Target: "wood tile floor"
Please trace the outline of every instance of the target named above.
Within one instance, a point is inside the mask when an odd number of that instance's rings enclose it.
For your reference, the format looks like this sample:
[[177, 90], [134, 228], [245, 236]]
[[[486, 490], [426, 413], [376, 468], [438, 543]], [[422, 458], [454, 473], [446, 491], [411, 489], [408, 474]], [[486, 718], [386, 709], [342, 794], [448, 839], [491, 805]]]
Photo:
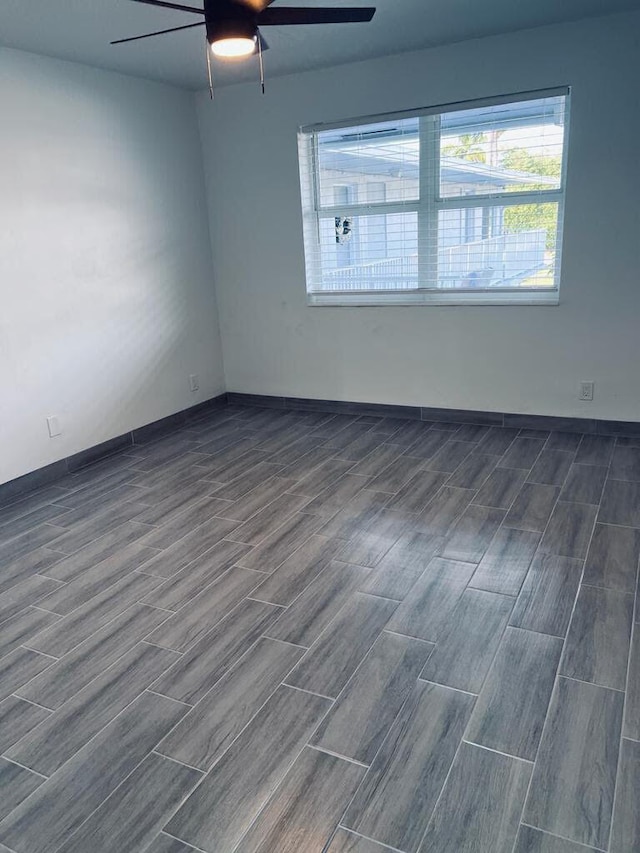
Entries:
[[640, 544], [640, 440], [229, 406], [155, 442], [134, 446], [0, 510], [0, 851], [19, 853], [386, 853], [630, 853], [640, 851], [640, 630], [637, 591]]

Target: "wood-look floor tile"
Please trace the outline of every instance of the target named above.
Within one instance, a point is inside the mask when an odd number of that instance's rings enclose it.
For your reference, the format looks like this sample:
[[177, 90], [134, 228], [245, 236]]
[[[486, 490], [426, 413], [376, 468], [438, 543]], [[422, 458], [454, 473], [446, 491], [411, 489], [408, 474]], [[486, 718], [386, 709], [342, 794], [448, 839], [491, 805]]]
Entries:
[[609, 466], [615, 445], [615, 438], [608, 436], [603, 436], [588, 434], [584, 434], [576, 455], [575, 462], [584, 464]]
[[525, 825], [521, 825], [514, 853], [595, 853], [593, 848], [569, 841]]
[[472, 563], [479, 563], [483, 557], [504, 518], [505, 514], [503, 510], [475, 505], [467, 508], [450, 532], [445, 544], [440, 553], [442, 557], [453, 560]]
[[455, 431], [455, 439], [461, 441], [480, 442], [488, 436], [491, 431], [491, 427], [483, 425], [473, 424], [464, 424]]
[[87, 521], [73, 527], [50, 542], [50, 547], [67, 555], [73, 554], [99, 537], [109, 532], [125, 522], [130, 521], [146, 509], [148, 505], [138, 502], [130, 501], [116, 504], [96, 514]]
[[419, 682], [401, 709], [342, 821], [345, 827], [397, 849], [413, 853], [417, 850], [444, 784], [473, 707], [474, 696], [438, 685]]
[[492, 592], [508, 595], [517, 596], [527, 573], [540, 539], [540, 535], [532, 532], [503, 527], [497, 533], [478, 566], [470, 582], [470, 586]]
[[590, 585], [608, 588], [631, 593], [635, 593], [640, 555], [640, 531], [634, 529], [596, 523], [585, 564], [583, 582]]
[[477, 702], [466, 735], [468, 740], [497, 751], [529, 761], [535, 760], [562, 650], [561, 639], [508, 626]]
[[552, 513], [550, 520], [539, 547], [539, 552], [584, 560], [586, 556], [592, 534], [598, 507], [579, 503], [571, 503], [558, 501]]
[[142, 605], [136, 604], [107, 624], [65, 656], [19, 690], [20, 696], [51, 709], [58, 708], [134, 646], [167, 617], [167, 613]]
[[295, 513], [272, 533], [263, 540], [261, 544], [246, 553], [237, 560], [237, 565], [266, 573], [271, 573], [302, 545], [316, 532], [324, 522], [322, 518], [302, 513]]
[[144, 603], [167, 610], [177, 611], [194, 599], [198, 592], [221, 579], [237, 560], [249, 550], [248, 546], [227, 540], [223, 540], [192, 562], [185, 568], [148, 594], [144, 600]]
[[212, 485], [205, 481], [197, 481], [186, 488], [176, 491], [160, 502], [150, 507], [137, 518], [139, 522], [151, 525], [160, 525], [173, 522], [184, 512], [196, 506], [208, 495], [212, 492]]
[[48, 612], [30, 607], [4, 621], [0, 627], [0, 659], [22, 645], [26, 644], [40, 632], [56, 622], [60, 617]]
[[384, 556], [398, 540], [407, 527], [408, 522], [405, 513], [383, 508], [368, 525], [349, 540], [337, 554], [337, 559], [346, 562], [367, 567], [375, 567]]
[[63, 555], [45, 548], [37, 548], [17, 559], [3, 562], [0, 577], [0, 592], [4, 592], [12, 588], [34, 574], [39, 573], [48, 576], [57, 562], [63, 559]]
[[339, 828], [327, 849], [326, 853], [389, 853], [390, 848], [379, 844], [349, 831]]
[[443, 432], [437, 432], [432, 430], [428, 430], [420, 435], [415, 442], [410, 445], [406, 448], [407, 455], [415, 457], [425, 461], [430, 459], [449, 442], [449, 435]]
[[605, 485], [598, 517], [599, 522], [619, 525], [640, 528], [640, 483], [608, 479]]
[[463, 742], [452, 767], [451, 772], [419, 849], [425, 853], [474, 853], [481, 850], [493, 853], [511, 853], [518, 830], [520, 816], [526, 795], [532, 768], [530, 763]]
[[58, 518], [51, 519], [52, 523], [69, 530], [77, 528], [86, 523], [99, 518], [107, 518], [109, 509], [118, 506], [124, 505], [128, 502], [138, 501], [146, 506], [146, 490], [140, 486], [128, 484], [119, 486], [112, 490], [102, 494], [95, 494], [91, 497], [87, 496], [83, 502], [75, 509], [61, 509]]
[[532, 483], [545, 484], [555, 486], [562, 486], [571, 468], [575, 453], [567, 452], [560, 450], [544, 449], [541, 453], [530, 472], [527, 481]]
[[304, 506], [304, 511], [315, 515], [319, 515], [328, 519], [331, 518], [365, 487], [369, 488], [368, 483], [368, 478], [348, 473], [344, 475], [332, 485], [326, 488], [312, 501]]
[[30, 532], [37, 525], [45, 522], [50, 521], [60, 526], [64, 526], [63, 519], [70, 511], [66, 508], [61, 506], [45, 504], [21, 517], [13, 520], [0, 523], [0, 543], [8, 542], [26, 532]]
[[526, 471], [518, 469], [495, 468], [490, 474], [479, 490], [473, 501], [476, 504], [507, 510], [511, 507], [523, 484], [527, 475]]
[[252, 650], [237, 663], [159, 745], [157, 751], [178, 761], [203, 770], [209, 770], [276, 690], [286, 675], [300, 659], [305, 650], [287, 644], [266, 639], [260, 639]]
[[60, 586], [58, 581], [38, 575], [31, 575], [6, 591], [0, 594], [0, 624], [9, 618], [16, 615], [30, 605], [36, 604]]
[[518, 434], [519, 430], [514, 428], [491, 427], [485, 435], [480, 441], [478, 447], [480, 452], [493, 455], [502, 456], [508, 449]]
[[176, 700], [193, 704], [203, 697], [259, 638], [280, 613], [281, 609], [266, 603], [248, 600], [244, 602], [187, 651], [179, 661], [152, 686], [154, 690]]
[[606, 466], [601, 466], [581, 464], [573, 464], [560, 495], [559, 501], [570, 501], [598, 505], [601, 498], [608, 470]]
[[515, 605], [510, 623], [513, 626], [561, 637], [565, 636], [579, 587], [583, 564], [581, 560], [545, 554], [540, 554], [534, 558]]
[[[50, 546], [61, 534], [62, 528], [45, 523], [5, 543], [0, 545], [0, 565], [9, 566], [14, 563], [18, 564], [21, 570], [26, 571], [34, 557], [30, 554], [45, 545]], [[4, 585], [4, 571], [3, 578], [0, 582], [0, 588], [9, 588]], [[15, 577], [15, 568], [10, 574], [11, 578]], [[36, 559], [42, 560], [40, 553]], [[14, 585], [9, 582], [9, 586]]]
[[[106, 575], [114, 565], [119, 565], [127, 560], [122, 554], [136, 554], [135, 548], [132, 552], [128, 549], [153, 529], [149, 526], [133, 522], [127, 522], [97, 539], [73, 555], [64, 557], [58, 553], [55, 564], [49, 568], [39, 569], [48, 576], [67, 583], [83, 576], [89, 570], [99, 564], [104, 564], [101, 569]], [[132, 564], [131, 571], [136, 567]]]
[[571, 452], [575, 453], [577, 451], [582, 439], [582, 434], [559, 431], [552, 431], [544, 449], [553, 450], [561, 450], [567, 452]]
[[309, 585], [283, 614], [266, 632], [267, 636], [282, 641], [306, 647], [310, 647], [342, 608], [353, 593], [365, 585], [370, 572], [363, 567], [346, 564], [333, 560]]
[[330, 701], [317, 696], [280, 686], [209, 773], [205, 779], [179, 810], [166, 827], [168, 833], [209, 853], [233, 850], [283, 778], [294, 760], [328, 709]]
[[475, 490], [444, 486], [429, 504], [424, 511], [417, 516], [414, 525], [417, 530], [424, 533], [444, 536], [448, 534], [476, 495]]
[[526, 823], [568, 839], [603, 849], [607, 847], [612, 814], [624, 695], [620, 692], [560, 677], [553, 697], [532, 780], [524, 817]]
[[[108, 590], [118, 583], [117, 592], [121, 587], [121, 582], [129, 577], [135, 569], [140, 568], [158, 552], [138, 543], [133, 543], [124, 548], [117, 554], [87, 569], [78, 577], [51, 593], [38, 604], [41, 608], [60, 615], [67, 615], [99, 597], [98, 605], [105, 600], [103, 593], [109, 594]], [[147, 586], [148, 592], [157, 585], [151, 581]]]
[[272, 476], [264, 480], [241, 498], [229, 504], [224, 508], [219, 510], [217, 514], [223, 517], [241, 522], [247, 521], [274, 501], [295, 484], [295, 480], [287, 479], [277, 476]]
[[186, 710], [184, 706], [162, 697], [143, 694], [106, 728], [85, 746], [53, 776], [46, 781], [0, 824], [0, 841], [18, 853], [54, 853], [91, 814], [124, 780], [171, 727], [177, 723]]
[[382, 443], [384, 437], [372, 431], [369, 431], [353, 441], [345, 447], [337, 451], [337, 455], [341, 458], [355, 463], [359, 462], [368, 457], [369, 454]]
[[616, 446], [613, 452], [611, 463], [609, 476], [617, 480], [640, 481], [640, 447]]
[[408, 448], [414, 444], [420, 439], [426, 436], [430, 429], [430, 424], [420, 421], [405, 421], [391, 436], [392, 443]]
[[495, 456], [485, 455], [476, 451], [467, 456], [466, 458], [451, 476], [447, 482], [447, 485], [472, 489], [480, 489], [494, 470], [498, 461]]
[[411, 589], [410, 593], [399, 606], [388, 624], [389, 630], [427, 641], [436, 642], [449, 620], [475, 569], [474, 564], [451, 561], [435, 557], [431, 560]]
[[389, 495], [364, 489], [345, 504], [343, 508], [320, 529], [321, 534], [328, 537], [342, 539], [348, 541], [370, 525], [389, 499]]
[[196, 853], [194, 848], [161, 832], [156, 838], [149, 847], [145, 849], [145, 853]]
[[424, 460], [407, 455], [402, 455], [393, 461], [376, 476], [369, 480], [367, 487], [372, 490], [395, 494], [423, 467]]
[[202, 525], [179, 539], [172, 545], [165, 550], [158, 553], [144, 564], [144, 573], [165, 578], [171, 578], [191, 563], [205, 554], [224, 538], [227, 525], [233, 530], [235, 522], [218, 519], [214, 519], [213, 521]]
[[254, 592], [252, 596], [259, 600], [287, 606], [317, 577], [333, 558], [343, 545], [342, 540], [334, 540], [318, 535], [312, 535], [304, 544], [281, 564]]
[[445, 443], [441, 449], [427, 460], [425, 466], [429, 470], [451, 474], [456, 471], [463, 462], [476, 447], [474, 443], [452, 439]]
[[176, 655], [168, 651], [144, 644], [139, 644], [47, 718], [38, 728], [31, 732], [8, 751], [7, 755], [20, 764], [46, 776], [50, 776], [107, 725], [177, 659]]
[[5, 699], [33, 678], [55, 663], [55, 659], [21, 647], [17, 648], [0, 658], [0, 701]]
[[69, 615], [41, 633], [28, 643], [30, 648], [56, 657], [62, 657], [114, 618], [136, 603], [161, 583], [161, 579], [132, 572], [93, 598], [86, 604], [76, 609]]
[[390, 464], [399, 457], [402, 452], [403, 448], [396, 444], [390, 443], [386, 443], [378, 446], [352, 468], [351, 473], [358, 475], [370, 477], [375, 477], [381, 472]]
[[144, 544], [155, 549], [167, 549], [189, 532], [193, 531], [205, 524], [210, 528], [217, 529], [221, 537], [229, 534], [239, 525], [238, 521], [224, 517], [228, 508], [233, 503], [205, 496], [201, 501], [172, 520], [155, 529], [145, 537]]
[[638, 793], [640, 789], [640, 742], [623, 739], [621, 750], [615, 801], [611, 841], [609, 849], [611, 853], [627, 853], [640, 849], [640, 813], [638, 809]]
[[403, 534], [370, 574], [363, 587], [364, 591], [400, 601], [407, 596], [431, 559], [442, 547], [443, 541], [441, 537], [410, 530]]
[[147, 638], [148, 642], [179, 652], [185, 651], [201, 639], [219, 622], [228, 614], [263, 580], [264, 576], [260, 573], [234, 566], [215, 582], [204, 589], [187, 603], [183, 608], [153, 631]]
[[567, 635], [560, 673], [566, 676], [620, 690], [625, 688], [633, 614], [634, 596], [622, 592], [581, 585]]
[[417, 513], [424, 509], [435, 496], [448, 477], [443, 473], [424, 470], [420, 470], [413, 475], [388, 503], [388, 509], [402, 510], [408, 513]]
[[630, 656], [627, 686], [627, 696], [625, 714], [624, 733], [625, 737], [640, 741], [640, 630], [637, 622], [634, 628]]
[[283, 466], [268, 462], [259, 462], [251, 468], [249, 472], [230, 482], [215, 486], [208, 482], [209, 489], [208, 493], [218, 498], [226, 500], [236, 501], [242, 498], [253, 489], [266, 479], [276, 474], [287, 476], [283, 474]]
[[260, 543], [276, 529], [293, 515], [303, 508], [308, 503], [308, 499], [303, 496], [284, 493], [274, 500], [255, 515], [228, 534], [234, 541], [252, 545], [256, 545]]
[[41, 723], [45, 721], [50, 714], [47, 710], [13, 696], [9, 697], [0, 702], [0, 753], [4, 753], [12, 746]]
[[413, 688], [420, 672], [433, 648], [432, 644], [389, 633], [383, 632], [374, 644], [313, 737], [311, 743], [329, 752], [348, 757], [364, 764], [371, 764], [391, 725], [405, 700]]
[[421, 678], [473, 693], [479, 692], [499, 644], [513, 607], [514, 599], [510, 597], [468, 588], [459, 599], [446, 626], [439, 635], [437, 645], [421, 673]]
[[151, 752], [142, 762], [71, 837], [63, 848], [70, 853], [111, 853], [115, 850], [126, 850], [130, 853], [141, 853], [148, 848], [148, 842], [154, 837], [202, 777], [201, 773]]
[[504, 524], [508, 527], [540, 533], [544, 532], [558, 497], [560, 491], [559, 487], [537, 484], [525, 483], [506, 516]]
[[365, 769], [354, 764], [306, 747], [287, 774], [280, 786], [236, 848], [237, 853], [298, 853], [303, 850], [307, 853], [322, 853], [340, 817], [362, 778]]
[[43, 778], [16, 764], [8, 761], [4, 758], [0, 758], [0, 821], [32, 794], [43, 782]]
[[[306, 496], [310, 499], [315, 499], [333, 484], [340, 480], [345, 474], [353, 468], [354, 463], [349, 461], [335, 458], [328, 458], [312, 468], [312, 470], [298, 481], [295, 486], [291, 488], [291, 492], [300, 495]], [[287, 473], [291, 478], [291, 472]], [[295, 472], [292, 478], [295, 479]]]
[[356, 593], [323, 632], [305, 656], [285, 680], [287, 684], [325, 696], [336, 697], [340, 692], [371, 647], [397, 607], [396, 602], [360, 593]]
[[545, 444], [545, 440], [533, 438], [517, 437], [511, 444], [508, 450], [502, 458], [499, 464], [501, 467], [512, 468], [517, 468], [525, 470], [531, 469], [534, 465]]

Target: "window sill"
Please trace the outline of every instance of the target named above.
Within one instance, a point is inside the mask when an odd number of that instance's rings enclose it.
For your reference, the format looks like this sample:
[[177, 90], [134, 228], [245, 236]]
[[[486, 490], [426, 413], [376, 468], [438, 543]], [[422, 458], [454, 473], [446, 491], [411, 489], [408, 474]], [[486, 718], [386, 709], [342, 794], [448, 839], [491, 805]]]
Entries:
[[555, 306], [559, 304], [559, 294], [557, 289], [544, 289], [546, 290], [508, 291], [499, 292], [486, 290], [458, 291], [452, 292], [418, 291], [407, 293], [386, 291], [374, 293], [370, 292], [315, 292], [307, 293], [307, 305], [314, 307], [352, 307], [425, 306]]

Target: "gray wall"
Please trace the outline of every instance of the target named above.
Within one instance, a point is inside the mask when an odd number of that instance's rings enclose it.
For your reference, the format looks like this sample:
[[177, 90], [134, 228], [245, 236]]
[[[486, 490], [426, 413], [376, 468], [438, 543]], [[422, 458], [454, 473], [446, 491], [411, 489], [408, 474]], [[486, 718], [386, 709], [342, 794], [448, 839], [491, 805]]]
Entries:
[[[198, 123], [192, 94], [166, 86], [7, 49], [0, 51], [0, 483], [215, 395], [225, 390], [212, 271]], [[58, 415], [63, 434], [50, 440], [45, 422], [48, 415]], [[188, 374], [200, 375], [200, 392], [190, 392]]]
[[[261, 97], [257, 83], [223, 88], [212, 105], [204, 93], [198, 96], [227, 387], [242, 392], [619, 419], [640, 420], [640, 384], [638, 326], [640, 315], [640, 101], [638, 97], [640, 14], [629, 14], [527, 31], [267, 81], [267, 97]], [[557, 307], [432, 307], [331, 308], [306, 306], [296, 133], [300, 125], [567, 84], [573, 89], [561, 304]], [[595, 401], [581, 404], [577, 395], [580, 380], [596, 381]]]

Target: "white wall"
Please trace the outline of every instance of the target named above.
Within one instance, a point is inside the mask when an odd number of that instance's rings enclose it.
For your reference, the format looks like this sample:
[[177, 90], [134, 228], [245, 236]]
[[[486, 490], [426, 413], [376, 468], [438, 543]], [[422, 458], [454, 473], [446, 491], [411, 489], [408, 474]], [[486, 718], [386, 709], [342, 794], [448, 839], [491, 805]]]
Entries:
[[[211, 269], [211, 257], [198, 127], [192, 94], [174, 88], [7, 49], [0, 50], [0, 483], [223, 392], [223, 370]], [[57, 414], [64, 433], [50, 440], [45, 417]], [[200, 375], [200, 392], [189, 391], [188, 374]]]
[[[214, 105], [199, 95], [199, 112], [208, 182], [215, 273], [228, 389], [242, 392], [574, 416], [640, 420], [640, 97], [640, 14], [630, 14], [522, 32], [267, 81], [267, 97], [260, 96], [258, 84], [233, 86], [219, 91]], [[557, 307], [434, 307], [336, 308], [306, 307], [296, 139], [298, 125], [566, 84], [573, 86], [572, 118], [561, 305]], [[595, 380], [595, 402], [579, 403], [577, 393], [579, 380]]]

